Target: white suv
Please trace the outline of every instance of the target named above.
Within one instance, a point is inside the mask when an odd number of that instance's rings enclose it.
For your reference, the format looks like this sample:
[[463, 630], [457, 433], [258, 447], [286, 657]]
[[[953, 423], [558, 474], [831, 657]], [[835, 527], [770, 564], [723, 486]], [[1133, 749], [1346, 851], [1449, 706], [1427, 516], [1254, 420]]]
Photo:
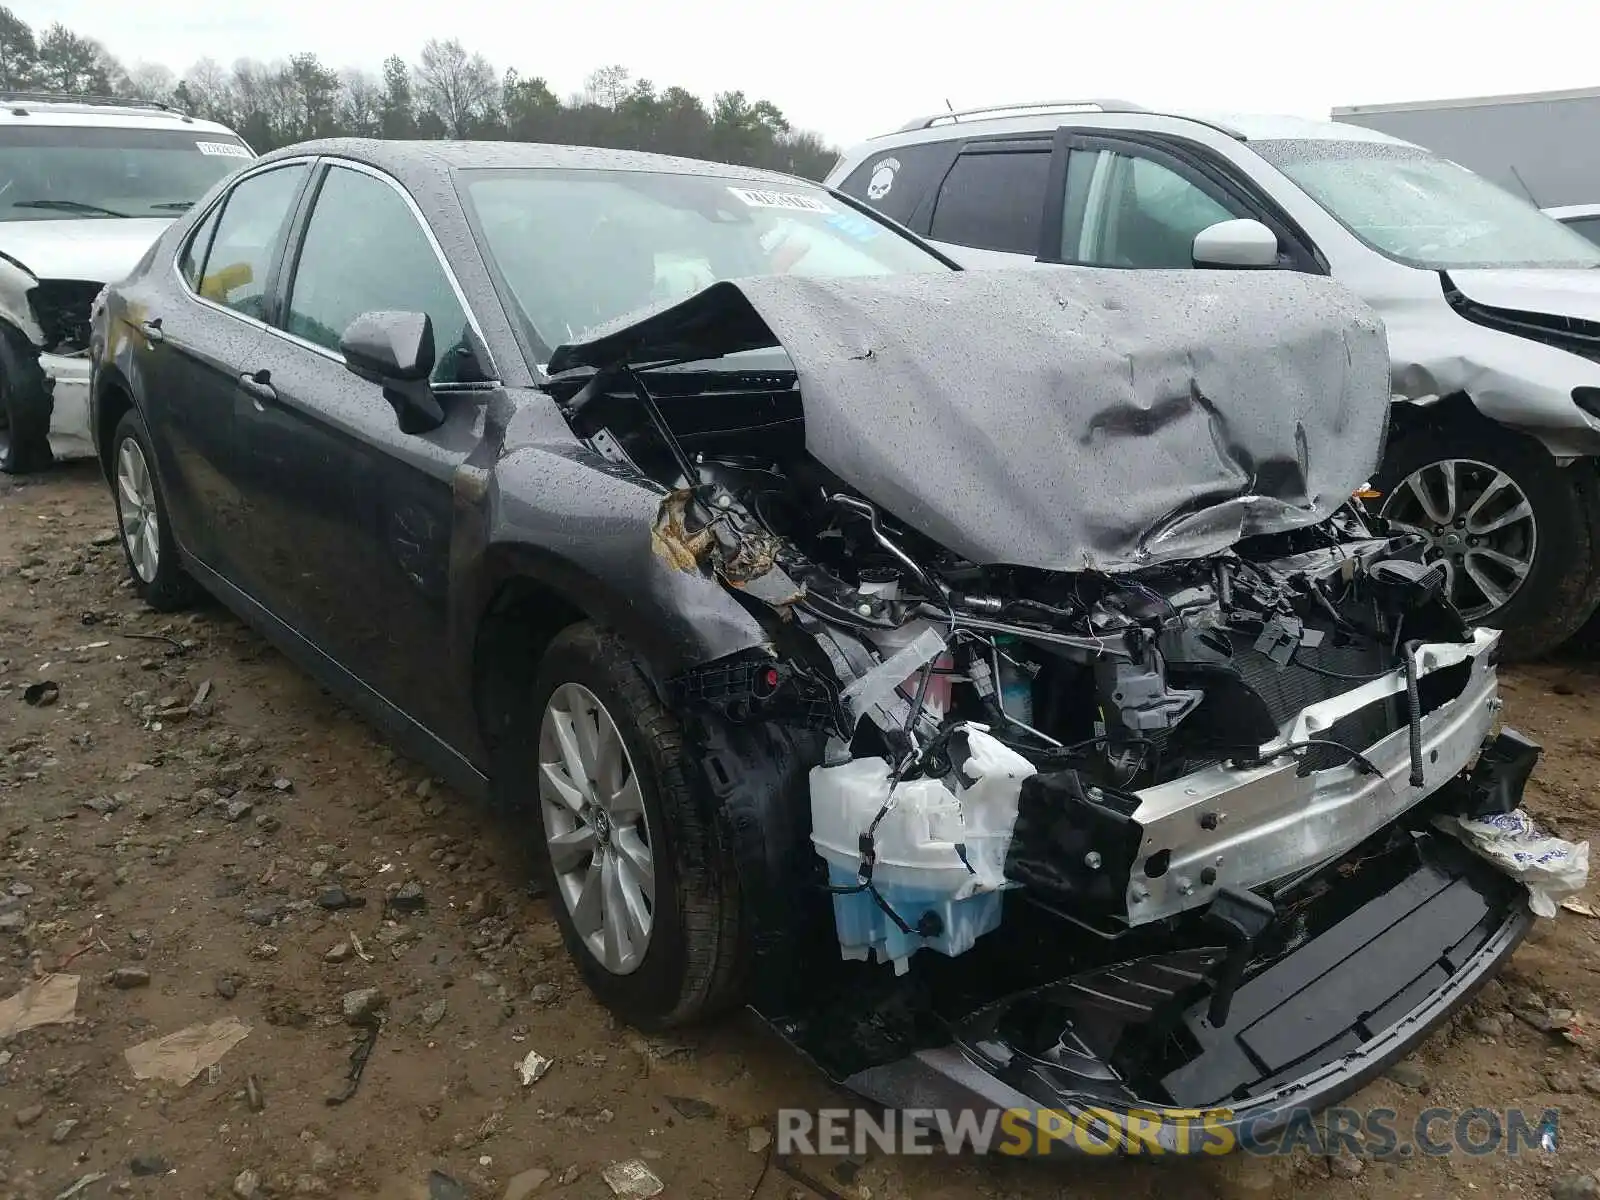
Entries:
[[1276, 268], [1332, 275], [1377, 309], [1387, 326], [1396, 406], [1379, 488], [1383, 515], [1420, 531], [1450, 572], [1450, 596], [1468, 620], [1503, 627], [1508, 653], [1529, 657], [1556, 647], [1583, 624], [1600, 600], [1600, 270], [1600, 246], [1463, 168], [1414, 145], [1360, 127], [1283, 117], [1159, 114], [1125, 102], [1101, 101], [975, 110], [923, 118], [844, 153], [825, 182], [926, 237], [967, 266], [1037, 263], [1126, 268]]
[[19, 472], [41, 469], [57, 458], [93, 456], [88, 403], [90, 306], [103, 285], [124, 278], [167, 225], [255, 152], [231, 129], [157, 104], [0, 91], [0, 470]]

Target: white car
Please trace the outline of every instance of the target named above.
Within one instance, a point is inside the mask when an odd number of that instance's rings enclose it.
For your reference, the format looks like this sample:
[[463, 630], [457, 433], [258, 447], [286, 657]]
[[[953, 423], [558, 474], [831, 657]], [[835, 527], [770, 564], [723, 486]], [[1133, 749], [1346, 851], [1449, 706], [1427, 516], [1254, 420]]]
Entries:
[[256, 155], [232, 129], [153, 103], [0, 91], [0, 470], [16, 473], [44, 468], [55, 458], [91, 457], [96, 450], [90, 431], [88, 338], [91, 303], [104, 285], [124, 278], [167, 226], [234, 169]]
[[1548, 207], [1542, 211], [1586, 237], [1600, 245], [1600, 203]]
[[1394, 403], [1387, 453], [1375, 484], [1383, 516], [1425, 534], [1429, 557], [1445, 562], [1450, 598], [1470, 621], [1503, 628], [1508, 656], [1533, 657], [1557, 647], [1591, 616], [1600, 598], [1600, 264], [1600, 248], [1524, 200], [1420, 147], [1363, 127], [1285, 117], [1158, 112], [1108, 99], [937, 114], [844, 152], [825, 183], [918, 233], [970, 268], [1025, 263], [1132, 269], [1276, 269], [1331, 276], [1379, 311], [1388, 333]]

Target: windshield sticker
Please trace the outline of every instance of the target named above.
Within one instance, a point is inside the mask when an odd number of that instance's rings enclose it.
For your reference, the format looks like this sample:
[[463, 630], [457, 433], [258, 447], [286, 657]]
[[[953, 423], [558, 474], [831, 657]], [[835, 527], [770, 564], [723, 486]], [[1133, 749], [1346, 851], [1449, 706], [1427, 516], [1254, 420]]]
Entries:
[[766, 190], [747, 189], [730, 186], [727, 190], [749, 207], [823, 213], [830, 214], [834, 211], [829, 205], [814, 197], [801, 194]]
[[891, 191], [896, 175], [901, 166], [896, 158], [890, 157], [881, 161], [874, 166], [867, 189], [867, 199], [874, 201], [882, 200]]
[[859, 242], [867, 242], [878, 236], [880, 228], [876, 223], [864, 217], [855, 214], [839, 212], [829, 216], [825, 223], [831, 228]]
[[205, 141], [197, 141], [195, 145], [201, 154], [211, 156], [220, 156], [244, 158], [249, 158], [253, 157], [247, 148], [240, 144]]

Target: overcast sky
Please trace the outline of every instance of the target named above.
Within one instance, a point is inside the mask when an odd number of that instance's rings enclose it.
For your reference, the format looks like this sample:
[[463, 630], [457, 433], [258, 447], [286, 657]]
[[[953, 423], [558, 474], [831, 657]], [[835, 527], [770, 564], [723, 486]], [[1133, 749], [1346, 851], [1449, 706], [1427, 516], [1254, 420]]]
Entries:
[[180, 72], [202, 56], [230, 65], [241, 56], [267, 60], [310, 49], [331, 66], [375, 68], [392, 52], [413, 61], [427, 37], [456, 37], [503, 69], [542, 76], [565, 98], [595, 66], [618, 62], [660, 86], [677, 83], [702, 96], [734, 88], [775, 102], [795, 124], [843, 145], [894, 128], [913, 116], [957, 105], [1112, 96], [1155, 106], [1278, 112], [1326, 117], [1330, 106], [1600, 85], [1593, 35], [1593, 0], [1535, 0], [1493, 7], [1438, 0], [1343, 0], [1339, 4], [1285, 2], [1184, 3], [1180, 0], [831, 0], [766, 4], [743, 0], [583, 0], [570, 4], [508, 0], [211, 0], [179, 5], [106, 5], [103, 0], [10, 0], [11, 9], [39, 30], [55, 20], [102, 42], [126, 64], [156, 60]]

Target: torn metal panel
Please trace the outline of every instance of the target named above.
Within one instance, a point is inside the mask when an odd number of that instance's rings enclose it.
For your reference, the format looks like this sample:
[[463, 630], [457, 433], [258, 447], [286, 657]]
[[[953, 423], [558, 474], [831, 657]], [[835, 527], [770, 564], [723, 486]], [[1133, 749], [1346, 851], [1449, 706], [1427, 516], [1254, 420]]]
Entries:
[[726, 523], [734, 518], [732, 511], [700, 524], [690, 532], [691, 510], [697, 501], [693, 489], [677, 489], [664, 498], [652, 530], [652, 546], [657, 556], [676, 570], [691, 570], [706, 565], [727, 585], [747, 592], [780, 611], [803, 597], [804, 589], [787, 575], [777, 563], [783, 546], [778, 538], [743, 521], [737, 529]]
[[[595, 469], [598, 460], [579, 448], [552, 403], [536, 396], [537, 402], [518, 410], [517, 448], [498, 458], [483, 498], [469, 507], [483, 543], [473, 555], [508, 549], [518, 561], [517, 571], [547, 586], [579, 608], [624, 633], [666, 678], [702, 663], [768, 644], [762, 625], [708, 572], [669, 562], [655, 533], [663, 498], [660, 490], [642, 485], [637, 473], [620, 468]], [[461, 579], [478, 566], [469, 558], [452, 566]], [[459, 619], [468, 623], [478, 606], [467, 604]], [[459, 635], [470, 644], [470, 627]]]
[[32, 310], [30, 294], [39, 284], [38, 278], [20, 262], [8, 255], [0, 254], [0, 321], [19, 331], [33, 347], [42, 348], [45, 344], [45, 336]]
[[933, 540], [974, 561], [1050, 569], [1114, 571], [1218, 551], [1247, 535], [1303, 527], [1328, 517], [1370, 474], [1378, 461], [1388, 401], [1384, 332], [1375, 315], [1336, 283], [1296, 274], [1235, 276], [1192, 272], [1125, 272], [1064, 268], [844, 279], [756, 278], [717, 284], [681, 303], [554, 353], [550, 369], [720, 355], [764, 345], [782, 345], [798, 373], [809, 453], [845, 481]]

